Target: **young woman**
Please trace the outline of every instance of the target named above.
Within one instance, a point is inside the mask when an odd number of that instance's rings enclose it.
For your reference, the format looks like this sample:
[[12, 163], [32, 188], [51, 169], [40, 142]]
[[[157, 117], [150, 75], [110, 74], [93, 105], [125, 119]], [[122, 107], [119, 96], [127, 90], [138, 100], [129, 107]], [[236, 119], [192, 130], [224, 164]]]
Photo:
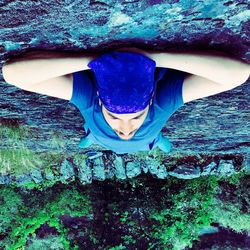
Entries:
[[78, 108], [85, 120], [84, 128], [88, 135], [81, 140], [79, 147], [84, 148], [88, 147], [92, 144], [98, 144], [117, 153], [129, 153], [141, 151], [148, 151], [158, 146], [163, 152], [170, 152], [171, 146], [167, 138], [162, 136], [161, 130], [174, 112], [184, 104], [193, 100], [209, 96], [232, 89], [244, 83], [249, 78], [250, 70], [250, 65], [218, 51], [174, 52], [154, 52], [133, 48], [124, 48], [99, 55], [82, 53], [78, 54], [71, 54], [64, 52], [47, 52], [40, 51], [27, 53], [20, 58], [7, 61], [3, 67], [3, 76], [6, 82], [14, 85], [25, 90], [68, 100]]

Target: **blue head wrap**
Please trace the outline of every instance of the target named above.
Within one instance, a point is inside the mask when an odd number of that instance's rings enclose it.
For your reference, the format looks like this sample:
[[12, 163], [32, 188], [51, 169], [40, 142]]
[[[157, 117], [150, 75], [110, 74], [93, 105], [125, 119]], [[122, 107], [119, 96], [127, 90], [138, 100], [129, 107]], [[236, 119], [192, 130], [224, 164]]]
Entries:
[[106, 109], [113, 113], [121, 114], [128, 113], [136, 113], [146, 108], [149, 103], [155, 88], [154, 77], [154, 73], [156, 65], [155, 61], [141, 54], [133, 52], [117, 51], [106, 53], [91, 61], [88, 65], [94, 72], [97, 82], [97, 87], [99, 94], [101, 100]]

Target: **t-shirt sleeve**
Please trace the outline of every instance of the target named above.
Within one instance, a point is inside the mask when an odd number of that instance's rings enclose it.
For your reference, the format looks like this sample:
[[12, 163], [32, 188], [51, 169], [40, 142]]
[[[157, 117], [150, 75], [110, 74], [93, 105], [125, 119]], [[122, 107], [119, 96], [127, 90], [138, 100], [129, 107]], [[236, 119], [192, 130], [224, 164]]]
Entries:
[[91, 106], [92, 104], [95, 91], [95, 85], [94, 87], [93, 77], [91, 74], [90, 70], [85, 70], [83, 71], [74, 72], [73, 75], [73, 89], [72, 96], [69, 102], [73, 104], [80, 110], [85, 109]]
[[188, 73], [180, 71], [173, 69], [166, 69], [162, 68], [161, 70], [159, 67], [159, 73], [162, 69], [165, 72], [159, 81], [158, 81], [156, 89], [156, 100], [158, 105], [163, 109], [172, 114], [173, 113], [184, 104], [183, 99], [182, 92], [183, 82], [185, 77]]

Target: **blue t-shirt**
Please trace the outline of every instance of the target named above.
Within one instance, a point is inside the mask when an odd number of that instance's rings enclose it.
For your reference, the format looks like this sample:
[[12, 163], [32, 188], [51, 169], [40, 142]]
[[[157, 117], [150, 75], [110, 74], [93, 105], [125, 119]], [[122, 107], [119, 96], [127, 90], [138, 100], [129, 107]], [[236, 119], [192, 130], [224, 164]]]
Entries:
[[155, 81], [156, 87], [153, 101], [146, 118], [141, 126], [130, 140], [123, 140], [119, 138], [106, 121], [102, 113], [98, 100], [96, 79], [93, 70], [86, 70], [73, 73], [73, 93], [70, 102], [78, 108], [85, 120], [84, 127], [87, 134], [81, 141], [79, 145], [80, 148], [84, 148], [88, 147], [92, 144], [97, 144], [118, 154], [129, 153], [133, 153], [141, 151], [148, 151], [158, 146], [162, 150], [167, 153], [171, 150], [171, 145], [166, 137], [163, 137], [161, 131], [167, 121], [175, 111], [183, 105], [182, 90], [183, 82], [184, 78], [187, 73], [178, 70], [156, 67], [155, 72]]

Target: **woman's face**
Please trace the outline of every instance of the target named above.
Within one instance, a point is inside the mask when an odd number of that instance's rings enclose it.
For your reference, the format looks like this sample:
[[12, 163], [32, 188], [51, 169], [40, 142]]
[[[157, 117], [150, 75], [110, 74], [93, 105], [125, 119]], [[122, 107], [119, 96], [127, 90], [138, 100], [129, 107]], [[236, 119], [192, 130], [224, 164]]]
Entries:
[[132, 138], [136, 132], [140, 127], [143, 123], [146, 118], [151, 104], [152, 104], [152, 99], [150, 104], [143, 110], [136, 113], [126, 114], [118, 114], [112, 113], [105, 108], [100, 99], [99, 100], [99, 105], [101, 106], [102, 112], [106, 121], [119, 137], [124, 140], [128, 140]]

